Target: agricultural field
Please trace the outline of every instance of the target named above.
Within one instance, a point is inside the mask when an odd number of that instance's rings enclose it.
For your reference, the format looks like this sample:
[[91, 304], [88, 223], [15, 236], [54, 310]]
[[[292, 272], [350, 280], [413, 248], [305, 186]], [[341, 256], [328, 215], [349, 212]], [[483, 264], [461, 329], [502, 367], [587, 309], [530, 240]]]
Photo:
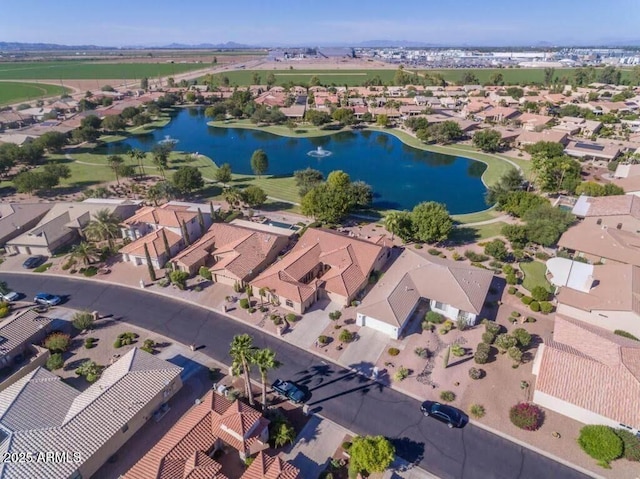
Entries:
[[3, 105], [22, 102], [29, 102], [41, 98], [61, 95], [70, 90], [57, 85], [38, 83], [1, 82], [0, 83], [0, 106]]
[[[218, 77], [227, 76], [231, 85], [243, 86], [253, 84], [254, 73], [258, 75], [262, 83], [266, 83], [266, 78], [269, 73], [274, 73], [278, 85], [291, 82], [298, 84], [308, 84], [311, 77], [316, 76], [322, 85], [351, 86], [358, 86], [378, 76], [386, 84], [392, 84], [396, 72], [392, 69], [380, 70], [366, 70], [244, 70], [232, 71], [216, 75]], [[447, 81], [454, 83], [460, 82], [464, 73], [471, 72], [476, 76], [481, 84], [488, 83], [493, 74], [501, 73], [506, 84], [543, 83], [544, 79], [544, 68], [471, 69], [417, 70], [406, 68], [407, 72], [416, 72], [421, 77], [439, 74]], [[554, 77], [572, 79], [576, 69], [568, 68], [566, 69], [555, 69]], [[622, 70], [622, 80], [630, 77], [630, 70]]]
[[144, 77], [154, 78], [174, 75], [208, 67], [212, 64], [200, 63], [114, 63], [71, 61], [54, 61], [50, 62], [20, 62], [0, 63], [0, 80], [13, 80], [50, 79], [63, 80], [106, 79], [129, 80], [140, 79]]

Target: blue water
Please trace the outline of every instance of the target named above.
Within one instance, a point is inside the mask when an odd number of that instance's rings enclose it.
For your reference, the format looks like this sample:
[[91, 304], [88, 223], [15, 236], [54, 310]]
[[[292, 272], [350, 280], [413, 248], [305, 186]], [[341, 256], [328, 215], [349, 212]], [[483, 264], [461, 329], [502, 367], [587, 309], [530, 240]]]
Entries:
[[[167, 136], [179, 140], [175, 150], [205, 154], [218, 164], [229, 163], [234, 173], [251, 174], [250, 157], [256, 149], [263, 148], [269, 157], [268, 175], [291, 175], [295, 170], [312, 167], [326, 174], [339, 169], [348, 173], [352, 180], [361, 180], [371, 185], [374, 191], [374, 206], [379, 208], [410, 209], [420, 202], [432, 200], [444, 203], [452, 214], [468, 213], [485, 209], [484, 196], [486, 189], [480, 178], [486, 167], [483, 163], [464, 158], [423, 151], [406, 145], [390, 134], [372, 131], [342, 132], [319, 138], [287, 138], [260, 131], [237, 128], [219, 128], [208, 126], [202, 109], [181, 109], [167, 126], [142, 136], [137, 136], [109, 146], [110, 153], [131, 148], [150, 151], [156, 143]], [[318, 146], [332, 153], [329, 157], [315, 158], [307, 155], [308, 151], [316, 150]]]

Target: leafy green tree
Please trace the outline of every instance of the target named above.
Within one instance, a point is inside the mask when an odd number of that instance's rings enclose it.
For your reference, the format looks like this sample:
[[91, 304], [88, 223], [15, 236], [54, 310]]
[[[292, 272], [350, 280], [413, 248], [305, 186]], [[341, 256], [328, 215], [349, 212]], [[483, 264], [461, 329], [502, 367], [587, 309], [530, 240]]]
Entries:
[[353, 110], [346, 108], [338, 108], [333, 112], [332, 117], [335, 120], [345, 125], [350, 125], [356, 122]]
[[569, 212], [547, 205], [544, 205], [531, 209], [524, 214], [523, 219], [526, 223], [527, 233], [527, 239], [531, 242], [545, 246], [551, 246], [555, 245], [560, 237], [575, 220], [575, 217]]
[[262, 175], [268, 170], [269, 164], [268, 156], [264, 150], [260, 149], [254, 151], [251, 158], [251, 168], [254, 173], [258, 178]]
[[241, 191], [243, 200], [249, 207], [256, 207], [261, 205], [265, 203], [267, 199], [267, 196], [263, 189], [258, 186], [254, 185], [250, 185]]
[[350, 184], [350, 193], [352, 198], [352, 202], [355, 207], [361, 208], [365, 208], [370, 207], [373, 199], [373, 192], [371, 186], [363, 181], [356, 181]]
[[304, 118], [305, 120], [315, 126], [320, 126], [327, 123], [331, 122], [331, 117], [328, 112], [310, 109], [306, 111]]
[[527, 242], [527, 229], [525, 225], [506, 224], [502, 227], [501, 232], [510, 242], [512, 247], [515, 249], [523, 249]]
[[502, 139], [501, 135], [498, 131], [490, 129], [484, 129], [486, 130], [481, 130], [475, 133], [473, 137], [473, 145], [485, 152], [495, 152], [499, 150], [501, 145]]
[[390, 120], [387, 114], [377, 114], [376, 117], [376, 124], [381, 127], [388, 127], [390, 124]]
[[172, 177], [172, 182], [182, 194], [188, 194], [195, 190], [202, 188], [204, 185], [202, 174], [198, 168], [186, 165], [178, 168], [174, 173]]
[[478, 78], [474, 73], [469, 71], [465, 71], [462, 76], [460, 82], [463, 85], [476, 85], [480, 84], [480, 82]]
[[99, 129], [101, 126], [102, 121], [98, 116], [94, 115], [89, 115], [83, 118], [82, 119], [80, 125], [81, 128], [88, 128]]
[[298, 170], [294, 172], [294, 177], [296, 184], [298, 188], [300, 197], [304, 197], [312, 188], [322, 183], [324, 179], [322, 172], [309, 167], [303, 170]]
[[250, 366], [257, 349], [253, 344], [253, 338], [247, 334], [243, 334], [241, 335], [235, 335], [232, 341], [229, 353], [232, 359], [232, 368], [234, 373], [243, 375], [246, 397], [248, 398], [250, 405], [254, 405], [253, 393], [251, 388], [250, 375]]
[[54, 333], [46, 337], [43, 343], [44, 347], [53, 353], [62, 353], [66, 352], [69, 348], [71, 344], [71, 340], [70, 335], [59, 332]]
[[428, 142], [435, 142], [441, 144], [448, 144], [454, 141], [462, 138], [463, 134], [459, 125], [454, 121], [447, 120], [443, 122], [430, 124], [425, 129], [417, 130], [416, 135], [421, 141]]
[[541, 301], [547, 301], [549, 298], [549, 292], [542, 286], [535, 286], [531, 291], [533, 299], [540, 302]]
[[624, 190], [620, 187], [616, 185], [609, 183], [604, 185], [597, 183], [593, 181], [587, 181], [579, 184], [575, 191], [576, 195], [585, 195], [595, 197], [600, 196], [621, 195], [625, 195]]
[[272, 73], [274, 72], [270, 72], [267, 76], [266, 78], [266, 82], [269, 87], [270, 87], [276, 84], [276, 76]]
[[488, 205], [498, 204], [497, 205], [499, 209], [501, 204], [508, 193], [521, 189], [524, 181], [524, 179], [520, 171], [516, 169], [510, 169], [503, 175], [502, 175], [498, 181], [488, 189], [485, 199]]
[[50, 163], [44, 166], [44, 172], [49, 175], [55, 176], [57, 178], [61, 178], [68, 179], [71, 175], [71, 171], [69, 166], [63, 164], [57, 163]]
[[232, 178], [232, 174], [231, 167], [229, 163], [223, 163], [220, 167], [216, 169], [214, 173], [214, 177], [216, 181], [225, 185], [229, 183]]
[[181, 290], [185, 290], [187, 285], [186, 282], [190, 274], [185, 271], [178, 270], [174, 270], [169, 273], [169, 278], [172, 284], [174, 284]]
[[500, 197], [496, 207], [501, 210], [517, 217], [522, 217], [528, 211], [537, 207], [550, 205], [549, 201], [545, 198], [534, 193], [520, 190], [518, 191], [512, 191]]
[[111, 115], [106, 117], [105, 117], [101, 124], [102, 129], [106, 131], [113, 132], [121, 130], [126, 127], [126, 123], [124, 119], [119, 115]]
[[168, 163], [170, 154], [174, 147], [174, 144], [171, 142], [165, 142], [157, 144], [153, 147], [152, 152], [152, 159], [153, 163], [160, 172], [162, 177], [166, 179], [165, 175], [165, 171], [168, 167]]
[[331, 223], [335, 223], [339, 221], [354, 208], [364, 205], [368, 200], [370, 192], [364, 184], [359, 182], [351, 183], [349, 175], [339, 170], [330, 173], [326, 182], [320, 184], [310, 189], [302, 199], [301, 203], [303, 214], [313, 217], [320, 221]]
[[67, 145], [67, 137], [65, 134], [58, 132], [46, 132], [35, 141], [44, 149], [51, 153], [57, 153], [61, 152], [62, 148]]
[[140, 88], [143, 90], [147, 90], [149, 87], [149, 81], [147, 77], [143, 77], [141, 80], [140, 84]]
[[405, 242], [412, 240], [414, 236], [413, 222], [412, 221], [411, 213], [407, 211], [401, 211], [397, 212], [391, 212], [386, 215], [384, 221], [385, 227], [392, 235], [392, 239], [396, 235], [402, 239]]
[[489, 78], [489, 85], [499, 86], [504, 85], [504, 79], [502, 74], [498, 72], [494, 73], [493, 72]]
[[256, 365], [259, 371], [261, 377], [262, 401], [263, 410], [266, 410], [267, 383], [268, 379], [267, 376], [269, 371], [277, 368], [280, 366], [280, 362], [276, 358], [276, 353], [272, 350], [268, 348], [256, 350], [251, 358], [252, 364]]
[[384, 472], [391, 464], [395, 457], [395, 449], [389, 440], [382, 436], [357, 436], [352, 440], [352, 444], [349, 450], [350, 460], [349, 467], [351, 471], [369, 473]]
[[499, 350], [502, 355], [509, 350], [509, 348], [513, 347], [517, 345], [517, 339], [511, 335], [506, 333], [504, 333], [497, 336], [494, 344]]
[[106, 208], [98, 210], [93, 216], [93, 219], [89, 222], [84, 231], [86, 238], [92, 241], [108, 241], [110, 249], [114, 249], [114, 240], [120, 236], [120, 228], [119, 226], [121, 221], [118, 215]]
[[545, 158], [551, 158], [561, 156], [564, 154], [564, 147], [562, 144], [555, 142], [540, 141], [536, 143], [531, 145], [527, 145], [525, 148], [526, 151], [533, 156]]
[[439, 203], [433, 202], [423, 202], [415, 206], [412, 211], [411, 217], [415, 234], [415, 239], [428, 243], [440, 242], [447, 239], [453, 227], [453, 223], [445, 206]]
[[507, 260], [509, 253], [505, 245], [504, 241], [499, 239], [495, 239], [495, 240], [488, 242], [485, 246], [484, 250], [485, 254], [491, 256], [497, 260], [502, 261]]

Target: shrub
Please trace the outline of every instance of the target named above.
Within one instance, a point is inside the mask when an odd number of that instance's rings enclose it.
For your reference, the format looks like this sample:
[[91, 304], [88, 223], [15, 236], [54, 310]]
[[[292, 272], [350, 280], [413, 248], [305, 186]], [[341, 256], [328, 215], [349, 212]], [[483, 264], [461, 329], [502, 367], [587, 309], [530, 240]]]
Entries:
[[125, 332], [118, 335], [117, 339], [120, 340], [122, 346], [129, 345], [133, 344], [137, 338], [138, 336], [137, 334], [130, 332]]
[[178, 288], [182, 290], [186, 289], [186, 281], [189, 276], [188, 272], [177, 270], [170, 272], [169, 277], [171, 283], [175, 284]]
[[84, 344], [85, 349], [91, 349], [96, 346], [95, 341], [96, 341], [95, 338], [90, 337], [85, 339]]
[[117, 349], [121, 347], [122, 347], [122, 342], [120, 338], [117, 338], [114, 343], [113, 346], [113, 347]]
[[474, 362], [478, 364], [486, 364], [489, 358], [490, 346], [485, 343], [480, 343], [477, 347], [476, 351], [474, 354]]
[[268, 311], [268, 308], [265, 306], [261, 306], [257, 309], [261, 312], [264, 313]]
[[520, 346], [526, 348], [530, 344], [531, 340], [531, 335], [528, 331], [523, 328], [515, 328], [511, 334], [515, 337], [518, 342]]
[[531, 311], [535, 312], [539, 312], [540, 310], [540, 306], [539, 302], [535, 301], [532, 301], [529, 306]]
[[466, 319], [461, 317], [462, 318], [458, 318], [456, 322], [456, 328], [461, 331], [464, 331], [468, 329], [469, 328], [469, 324]]
[[482, 323], [485, 327], [485, 331], [491, 333], [495, 336], [499, 334], [501, 330], [501, 326], [498, 324], [487, 319], [483, 319]]
[[425, 315], [425, 320], [430, 323], [439, 324], [443, 323], [444, 321], [444, 317], [440, 314], [434, 311], [428, 311]]
[[341, 342], [348, 343], [352, 342], [355, 338], [355, 334], [350, 331], [346, 329], [345, 329], [343, 330], [342, 330], [339, 336], [339, 339]]
[[41, 273], [46, 271], [51, 267], [53, 263], [45, 263], [47, 264], [43, 264], [34, 269], [33, 271], [37, 273]]
[[329, 318], [332, 320], [336, 320], [340, 319], [341, 315], [341, 312], [337, 310], [330, 313], [329, 314]]
[[421, 326], [422, 330], [428, 331], [432, 332], [434, 330], [435, 326], [436, 325], [425, 320], [424, 319], [421, 323]]
[[352, 443], [349, 441], [344, 441], [341, 446], [344, 451], [349, 451], [350, 447], [351, 449]]
[[455, 261], [459, 261], [463, 259], [463, 258], [458, 252], [454, 252], [452, 255], [452, 259]]
[[532, 289], [531, 293], [533, 298], [537, 301], [544, 301], [548, 300], [549, 296], [549, 294], [547, 290], [542, 286], [536, 286]]
[[239, 306], [243, 309], [248, 309], [250, 308], [250, 304], [248, 299], [246, 298], [241, 298], [239, 302]]
[[517, 318], [521, 316], [521, 314], [520, 313], [516, 311], [512, 311], [510, 314], [511, 317]]
[[441, 254], [439, 250], [435, 248], [431, 248], [427, 250], [430, 255], [439, 256]]
[[513, 295], [515, 295], [517, 291], [517, 290], [514, 286], [510, 286], [508, 289], [508, 294]]
[[52, 371], [60, 369], [64, 366], [64, 360], [61, 353], [55, 353], [50, 355], [46, 362], [46, 369]]
[[94, 266], [90, 266], [85, 269], [84, 270], [82, 273], [85, 277], [91, 277], [96, 275], [98, 271], [98, 268]]
[[199, 269], [199, 275], [203, 278], [210, 281], [211, 279], [212, 281], [212, 274], [210, 270], [205, 266], [201, 266]]
[[423, 245], [419, 243], [417, 243], [414, 245], [415, 249], [419, 249], [418, 250], [423, 248]]
[[463, 255], [470, 260], [472, 262], [476, 262], [480, 263], [489, 260], [489, 257], [485, 255], [479, 254], [476, 253], [470, 250], [466, 250]]
[[164, 288], [169, 286], [170, 285], [170, 281], [166, 278], [161, 278], [157, 283], [159, 286]]
[[322, 335], [318, 337], [318, 343], [322, 345], [328, 344], [330, 342], [330, 338], [328, 336]]
[[448, 319], [443, 323], [442, 328], [447, 330], [447, 332], [452, 330], [450, 329], [453, 329], [454, 325], [453, 321], [452, 321]]
[[546, 261], [551, 258], [550, 257], [549, 255], [543, 252], [538, 252], [534, 254], [536, 258], [545, 261]]
[[91, 383], [96, 381], [100, 376], [102, 369], [102, 367], [98, 365], [93, 361], [87, 360], [79, 367], [75, 371], [76, 374], [80, 376], [84, 376], [87, 381]]
[[522, 361], [522, 356], [523, 354], [521, 350], [516, 346], [511, 346], [507, 351], [507, 352], [509, 356], [514, 362], [515, 366], [513, 367], [517, 367]]
[[617, 329], [615, 331], [614, 329], [614, 334], [633, 340], [638, 341], [640, 341], [637, 337], [630, 333], [626, 331]]
[[599, 465], [605, 468], [610, 468], [609, 463], [623, 455], [624, 449], [624, 445], [623, 441], [615, 432], [611, 427], [600, 425], [589, 425], [582, 428], [578, 439], [578, 443], [585, 453], [597, 460]]
[[622, 439], [623, 443], [623, 457], [630, 461], [636, 462], [640, 461], [640, 438], [627, 430], [621, 429], [614, 430], [615, 434]]
[[537, 321], [535, 317], [533, 317], [529, 316], [528, 318], [527, 316], [526, 322], [529, 323], [535, 323]]
[[0, 302], [0, 318], [4, 318], [9, 315], [10, 309], [10, 305], [7, 303]]
[[510, 409], [510, 420], [518, 428], [529, 431], [535, 431], [541, 426], [544, 415], [542, 410], [537, 406], [530, 403], [518, 403]]
[[474, 418], [479, 419], [483, 417], [486, 413], [484, 406], [478, 404], [474, 404], [469, 407], [469, 412]]
[[497, 336], [495, 341], [495, 345], [497, 346], [500, 353], [503, 354], [510, 348], [516, 346], [518, 341], [515, 337], [509, 334], [505, 333]]
[[83, 312], [78, 312], [73, 315], [72, 323], [75, 328], [81, 331], [84, 330], [91, 329], [93, 324], [94, 320], [93, 314], [87, 311], [81, 311]]
[[139, 348], [146, 352], [152, 354], [155, 352], [155, 348], [156, 344], [154, 340], [150, 339], [146, 339], [143, 343], [143, 347]]
[[465, 348], [464, 348], [458, 344], [453, 344], [451, 347], [451, 354], [456, 357], [460, 357], [465, 356], [466, 352]]
[[400, 367], [394, 374], [394, 380], [399, 381], [401, 381], [405, 379], [409, 376], [410, 370], [402, 366], [400, 366]]
[[294, 314], [292, 313], [288, 313], [287, 315], [286, 313], [285, 319], [289, 322], [293, 322], [297, 321], [298, 317]]
[[519, 291], [518, 290], [515, 294], [516, 297], [521, 299], [522, 298], [524, 297], [524, 293], [523, 293]]
[[530, 305], [533, 300], [533, 298], [528, 296], [523, 296], [521, 299], [522, 303], [526, 305]]
[[469, 369], [468, 373], [470, 378], [474, 380], [476, 380], [481, 379], [484, 375], [484, 370], [473, 367]]
[[482, 339], [483, 343], [489, 344], [493, 344], [496, 338], [496, 337], [492, 332], [486, 331], [482, 334]]
[[394, 357], [399, 355], [400, 351], [398, 348], [392, 347], [387, 350], [389, 351], [387, 351], [390, 356], [394, 356]]
[[419, 357], [422, 359], [428, 359], [429, 355], [429, 351], [427, 348], [421, 347], [417, 347], [414, 349], [414, 353]]
[[444, 402], [451, 402], [455, 400], [456, 396], [454, 392], [450, 391], [442, 391], [440, 394], [440, 399]]
[[507, 274], [506, 275], [506, 280], [507, 284], [512, 285], [516, 285], [518, 282], [516, 275], [513, 273], [509, 273]]
[[284, 323], [284, 321], [280, 316], [276, 315], [271, 315], [273, 316], [272, 320], [274, 324], [274, 325], [278, 326]]
[[552, 304], [553, 303], [551, 303], [547, 301], [543, 301], [539, 303], [540, 307], [540, 311], [544, 314], [548, 314], [552, 312], [554, 308]]
[[248, 310], [248, 312], [252, 314], [256, 312], [256, 308], [254, 307], [250, 307]]
[[62, 333], [51, 333], [44, 341], [44, 347], [53, 353], [62, 353], [68, 350], [71, 343], [71, 340], [69, 335]]

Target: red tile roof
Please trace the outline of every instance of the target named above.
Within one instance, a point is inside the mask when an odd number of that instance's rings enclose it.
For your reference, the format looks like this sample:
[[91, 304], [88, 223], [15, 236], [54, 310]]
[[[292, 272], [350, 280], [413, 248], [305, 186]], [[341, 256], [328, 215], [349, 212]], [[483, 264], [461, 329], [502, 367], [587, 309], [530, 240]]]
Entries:
[[145, 207], [141, 209], [133, 216], [122, 222], [127, 225], [133, 225], [141, 223], [150, 224], [176, 228], [180, 228], [182, 221], [188, 223], [197, 217], [197, 212], [191, 211], [187, 211], [185, 208], [175, 205], [166, 204], [162, 207]]
[[124, 246], [120, 250], [121, 253], [125, 253], [136, 256], [144, 257], [144, 245], [146, 244], [151, 258], [156, 259], [165, 254], [165, 248], [162, 233], [164, 231], [170, 248], [172, 248], [183, 240], [180, 236], [165, 228], [160, 228]]
[[253, 462], [241, 477], [241, 479], [300, 479], [300, 471], [294, 466], [278, 457], [272, 457], [260, 451]]

